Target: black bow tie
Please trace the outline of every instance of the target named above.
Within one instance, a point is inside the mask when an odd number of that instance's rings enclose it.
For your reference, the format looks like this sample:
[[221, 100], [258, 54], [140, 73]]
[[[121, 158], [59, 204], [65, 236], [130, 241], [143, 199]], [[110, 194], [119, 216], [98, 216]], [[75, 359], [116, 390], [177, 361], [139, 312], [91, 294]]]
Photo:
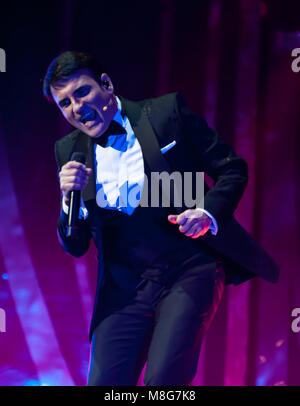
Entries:
[[101, 135], [97, 138], [95, 138], [93, 139], [94, 143], [99, 145], [103, 147], [107, 144], [108, 138], [108, 136], [113, 135], [117, 135], [126, 134], [126, 130], [118, 123], [116, 121], [112, 120], [107, 130]]

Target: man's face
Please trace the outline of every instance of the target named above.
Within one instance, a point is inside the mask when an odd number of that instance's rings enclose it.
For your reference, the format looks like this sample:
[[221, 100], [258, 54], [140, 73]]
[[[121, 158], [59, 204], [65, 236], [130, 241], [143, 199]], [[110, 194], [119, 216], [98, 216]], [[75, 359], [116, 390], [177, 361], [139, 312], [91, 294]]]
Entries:
[[[102, 87], [98, 84], [87, 68], [79, 70], [66, 81], [60, 81], [51, 86], [51, 92], [55, 102], [68, 122], [73, 126], [93, 138], [97, 138], [106, 131], [117, 110], [117, 104], [113, 94], [113, 89], [112, 84], [109, 88]], [[102, 80], [111, 81], [105, 73], [101, 77]]]

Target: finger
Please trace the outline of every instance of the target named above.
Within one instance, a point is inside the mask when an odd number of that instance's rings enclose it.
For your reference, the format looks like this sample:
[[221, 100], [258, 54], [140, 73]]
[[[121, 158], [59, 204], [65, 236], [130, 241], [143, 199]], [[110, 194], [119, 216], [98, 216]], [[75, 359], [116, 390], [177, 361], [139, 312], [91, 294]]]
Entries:
[[70, 182], [83, 179], [85, 178], [85, 175], [80, 173], [81, 172], [71, 172], [69, 173], [65, 173], [61, 174], [60, 178], [61, 182]]
[[79, 168], [68, 168], [67, 172], [71, 172], [77, 174], [75, 173], [79, 173], [86, 174], [87, 173], [86, 168], [82, 167], [77, 167]]
[[66, 170], [66, 171], [61, 173], [60, 175], [60, 179], [63, 180], [71, 181], [77, 179], [84, 180], [88, 179], [88, 175], [84, 172], [82, 170], [76, 169], [69, 169], [71, 170]]
[[185, 233], [186, 236], [191, 237], [195, 236], [196, 235], [200, 232], [199, 224], [193, 224]]
[[196, 234], [190, 237], [194, 239], [204, 235], [209, 231], [209, 226], [207, 227], [202, 228], [199, 232], [195, 233]]
[[182, 226], [179, 227], [179, 230], [184, 233], [189, 231], [195, 224], [201, 225], [201, 224], [197, 218], [187, 218], [187, 219], [186, 223]]
[[88, 180], [85, 175], [77, 174], [79, 175], [75, 175], [65, 176], [62, 178], [61, 177], [61, 182], [62, 184], [65, 183], [71, 184], [87, 182]]
[[195, 224], [198, 224], [200, 228], [201, 229], [203, 229], [205, 227], [209, 227], [211, 223], [211, 219], [209, 217], [205, 216], [198, 217], [198, 214], [195, 215], [195, 213], [191, 213], [191, 214], [186, 223], [182, 228], [183, 233], [184, 232], [188, 230], [188, 228]]
[[170, 215], [169, 214], [168, 219], [171, 223], [175, 224], [177, 223], [177, 219], [178, 215]]
[[76, 168], [84, 170], [86, 169], [86, 166], [83, 164], [79, 162], [74, 161], [70, 161], [66, 163], [62, 168], [66, 168], [67, 169], [72, 168]]
[[186, 222], [188, 218], [188, 212], [186, 211], [182, 213], [178, 216], [177, 220], [177, 224], [182, 225], [184, 225]]
[[72, 178], [64, 179], [61, 183], [61, 188], [64, 189], [70, 188], [68, 189], [72, 190], [73, 186], [77, 185], [81, 185], [83, 186], [87, 185], [88, 181], [88, 179], [82, 179], [78, 177], [73, 177], [75, 178], [70, 179]]

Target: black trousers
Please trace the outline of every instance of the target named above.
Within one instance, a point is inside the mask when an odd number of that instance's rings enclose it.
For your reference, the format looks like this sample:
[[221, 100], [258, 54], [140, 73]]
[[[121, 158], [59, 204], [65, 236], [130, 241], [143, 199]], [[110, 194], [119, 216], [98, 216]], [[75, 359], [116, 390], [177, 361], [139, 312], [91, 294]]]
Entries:
[[144, 365], [147, 360], [144, 382], [146, 386], [163, 385], [189, 385], [196, 372], [202, 339], [211, 322], [220, 302], [225, 284], [225, 274], [222, 266], [208, 257], [205, 261], [188, 260], [180, 266], [180, 272], [176, 277], [163, 284], [150, 280], [142, 280], [135, 292], [130, 294], [124, 292], [110, 281], [109, 286], [105, 293], [104, 301], [105, 305], [104, 315], [93, 333], [88, 381], [88, 386], [135, 386]]

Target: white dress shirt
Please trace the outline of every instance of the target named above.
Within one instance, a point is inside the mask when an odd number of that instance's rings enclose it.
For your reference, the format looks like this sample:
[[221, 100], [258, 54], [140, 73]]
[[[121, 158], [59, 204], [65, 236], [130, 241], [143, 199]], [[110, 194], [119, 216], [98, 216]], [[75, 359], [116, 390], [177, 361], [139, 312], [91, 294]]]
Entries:
[[[144, 162], [141, 147], [126, 116], [123, 118], [121, 114], [121, 102], [117, 96], [118, 109], [113, 119], [125, 129], [126, 133], [115, 135], [109, 135], [106, 145], [103, 147], [97, 144], [94, 145], [94, 160], [96, 187], [96, 199], [98, 206], [108, 209], [118, 210], [130, 215], [134, 212], [140, 201], [144, 184]], [[196, 208], [202, 211], [210, 217], [212, 221], [210, 228], [211, 234], [216, 235], [218, 228], [215, 218], [208, 212], [202, 208]], [[81, 198], [80, 218], [86, 219], [89, 214]], [[177, 143], [174, 140], [171, 144], [161, 149], [161, 153], [165, 153]], [[63, 198], [62, 206], [65, 213], [68, 214], [68, 206]]]

